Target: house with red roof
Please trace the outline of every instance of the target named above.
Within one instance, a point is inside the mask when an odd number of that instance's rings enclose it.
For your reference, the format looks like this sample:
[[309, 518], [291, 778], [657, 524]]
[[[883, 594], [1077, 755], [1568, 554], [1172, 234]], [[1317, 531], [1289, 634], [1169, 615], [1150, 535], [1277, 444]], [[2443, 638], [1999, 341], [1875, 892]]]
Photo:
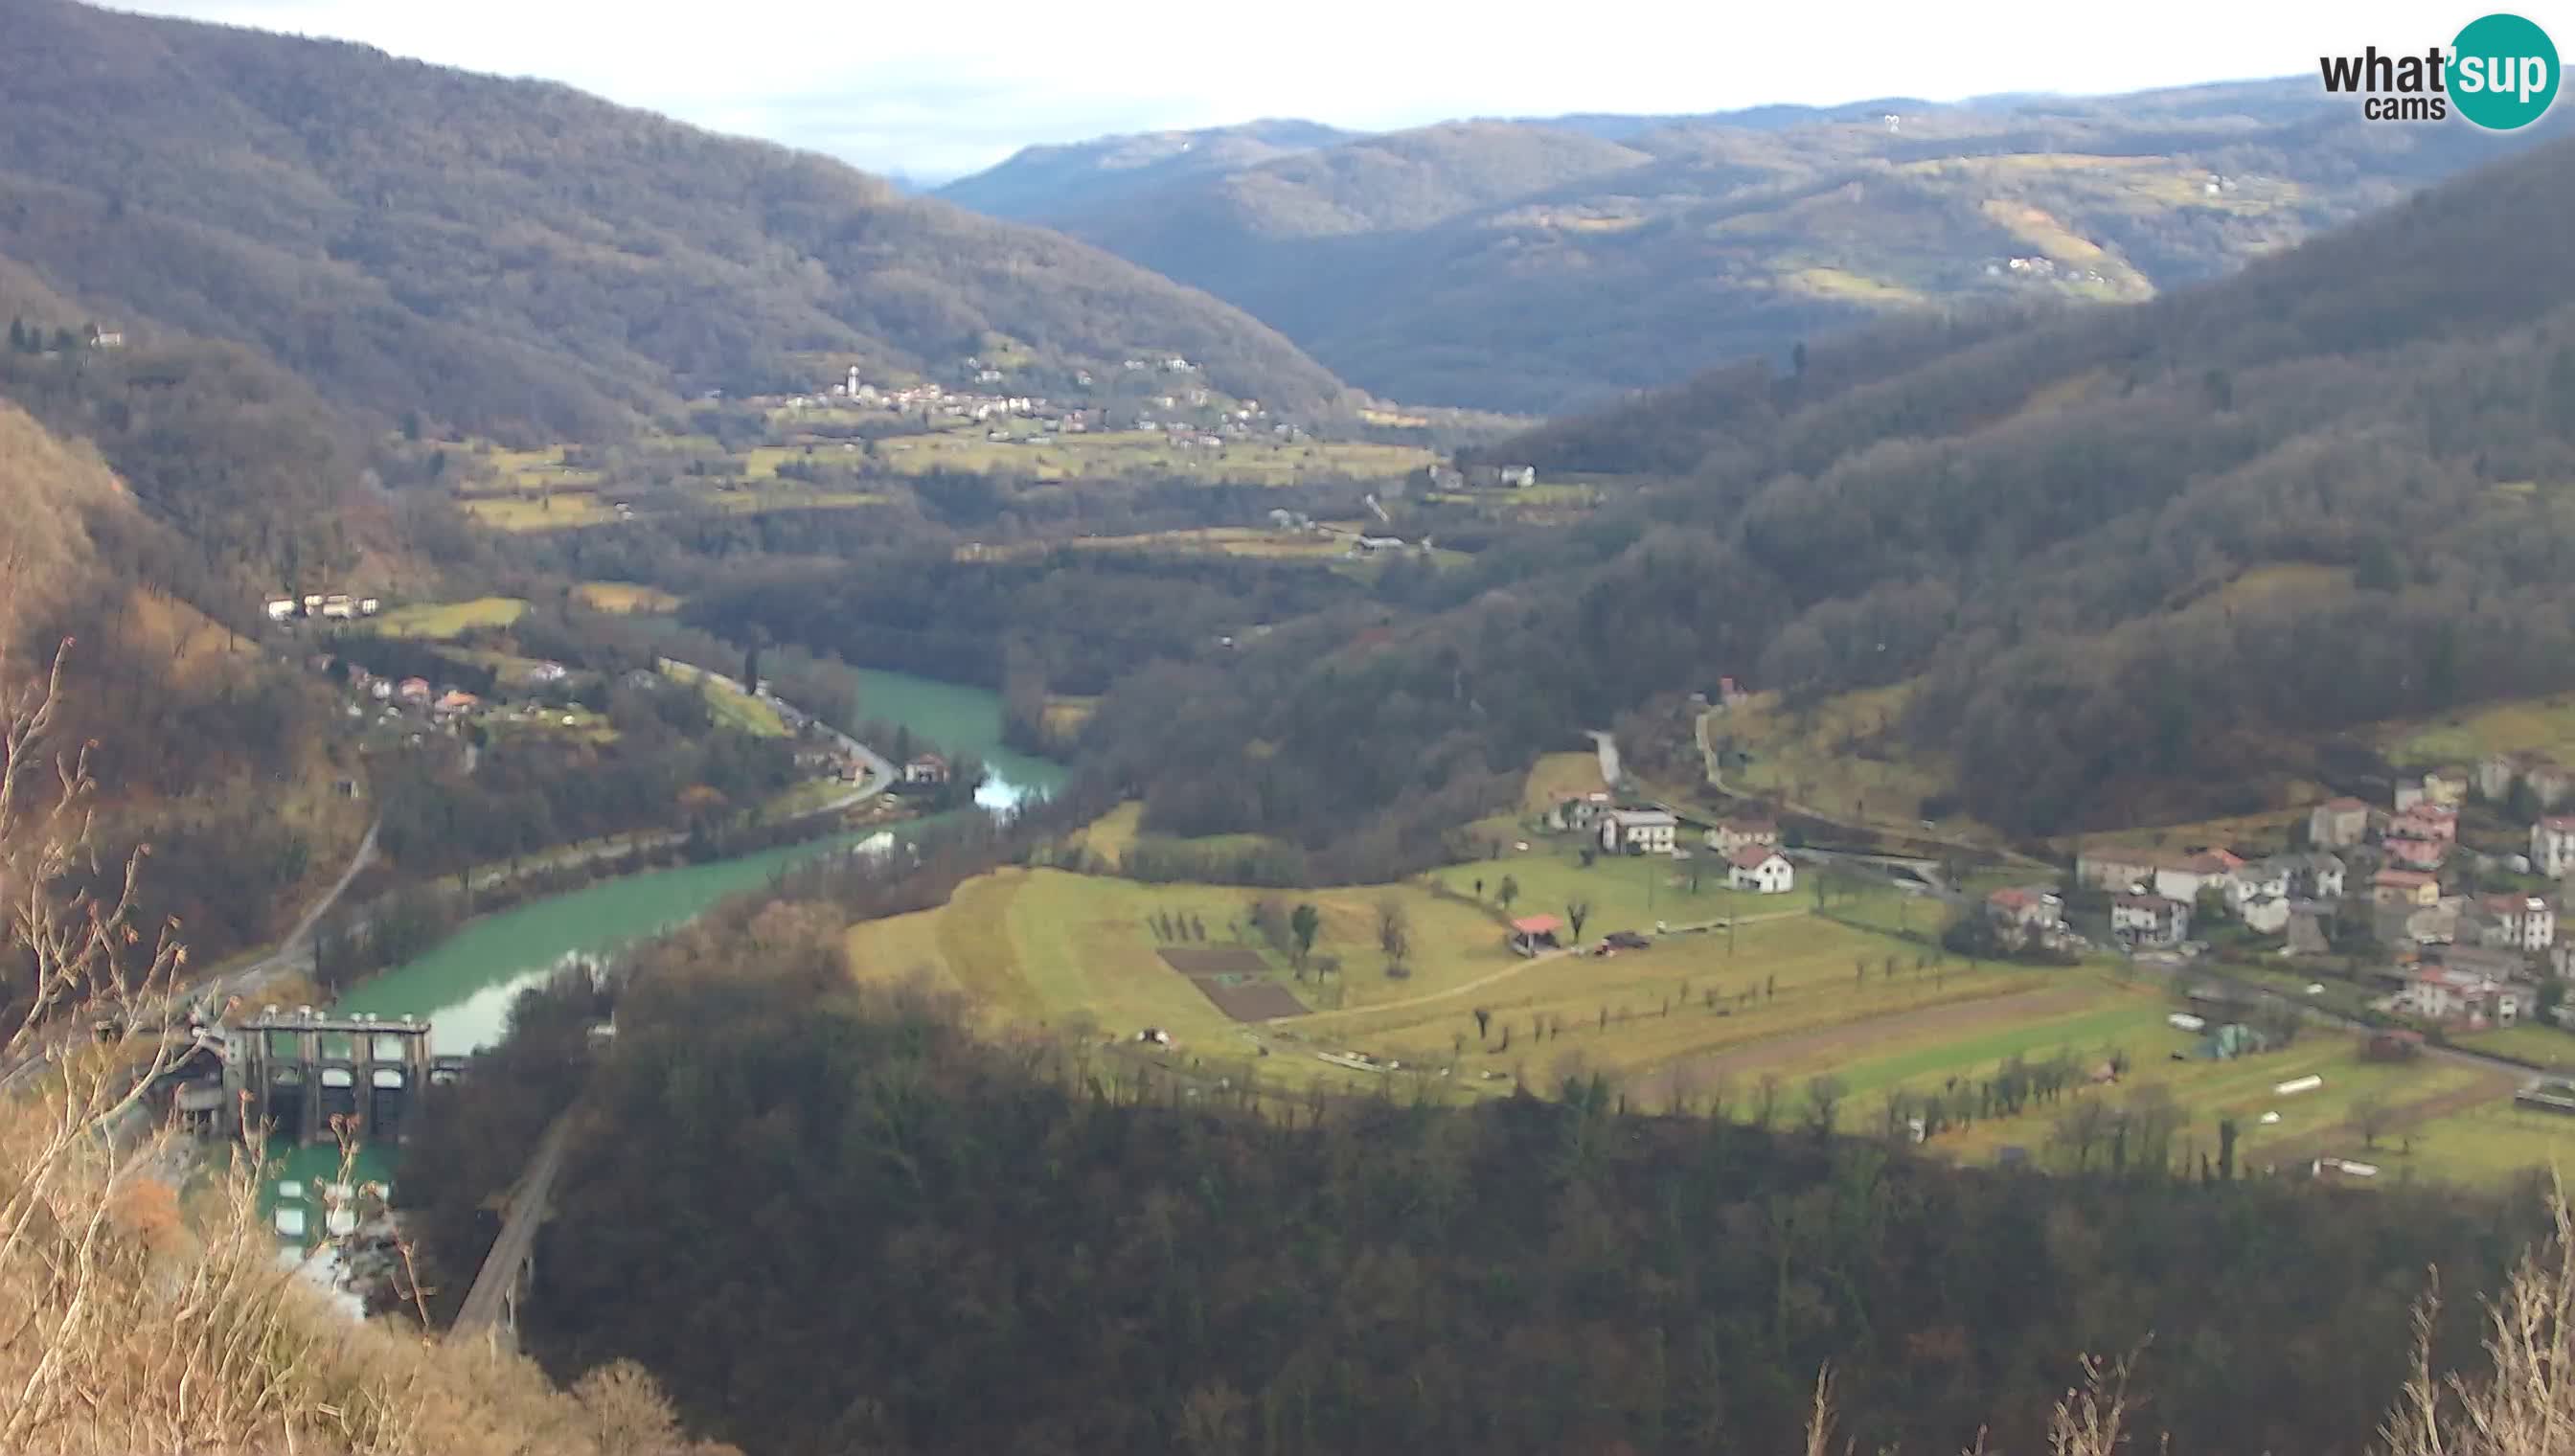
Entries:
[[2450, 845], [2443, 840], [2407, 837], [2390, 837], [2383, 841], [2382, 849], [2388, 861], [2398, 867], [2421, 870], [2437, 870], [2446, 859]]
[[2524, 1007], [2535, 1003], [2535, 988], [2521, 982], [2445, 965], [2418, 965], [2409, 977], [2399, 1002], [2407, 1011], [2433, 1021], [2460, 1024], [2470, 1028], [2514, 1025]]
[[1703, 840], [1707, 847], [1722, 855], [1729, 855], [1738, 849], [1752, 844], [1777, 845], [1780, 835], [1775, 821], [1766, 817], [1725, 817], [1704, 832]]
[[1764, 844], [1745, 844], [1727, 856], [1729, 886], [1764, 894], [1788, 892], [1794, 886], [1793, 864], [1773, 846]]
[[1562, 923], [1552, 915], [1532, 915], [1516, 918], [1509, 922], [1508, 944], [1516, 953], [1533, 956], [1543, 949], [1558, 948], [1560, 944], [1557, 933]]
[[2392, 838], [2433, 839], [2453, 843], [2457, 835], [2458, 809], [2426, 800], [2395, 816], [2388, 826], [2387, 835]]
[[2061, 899], [2052, 892], [2037, 886], [2011, 886], [1994, 890], [1985, 897], [1986, 913], [2001, 925], [2025, 931], [2034, 931], [2055, 925], [2063, 919]]

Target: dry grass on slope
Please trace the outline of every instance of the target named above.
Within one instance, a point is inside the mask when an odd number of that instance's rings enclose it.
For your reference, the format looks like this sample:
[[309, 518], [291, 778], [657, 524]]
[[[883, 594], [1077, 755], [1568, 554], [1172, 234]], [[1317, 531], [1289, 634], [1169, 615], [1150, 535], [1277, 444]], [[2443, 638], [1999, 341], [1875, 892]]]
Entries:
[[0, 578], [9, 585], [0, 594], [0, 642], [14, 639], [23, 621], [18, 614], [51, 600], [93, 560], [93, 547], [83, 513], [124, 496], [124, 491], [94, 453], [59, 440], [16, 406], [0, 401]]
[[[367, 1456], [656, 1456], [714, 1452], [685, 1439], [669, 1404], [634, 1366], [608, 1366], [561, 1393], [531, 1363], [470, 1344], [445, 1347], [413, 1327], [350, 1324], [277, 1263], [246, 1157], [184, 1210], [167, 1181], [186, 1161], [166, 1135], [155, 1135], [135, 1089], [170, 1063], [163, 1037], [182, 956], [167, 927], [146, 924], [134, 905], [135, 866], [115, 893], [75, 895], [67, 872], [85, 858], [86, 773], [52, 741], [58, 677], [0, 697], [0, 895], [9, 901], [0, 1073], [9, 1077], [0, 1105], [0, 1451], [86, 1456], [148, 1452], [315, 1452]], [[101, 1020], [124, 1031], [103, 1039], [92, 1031]]]

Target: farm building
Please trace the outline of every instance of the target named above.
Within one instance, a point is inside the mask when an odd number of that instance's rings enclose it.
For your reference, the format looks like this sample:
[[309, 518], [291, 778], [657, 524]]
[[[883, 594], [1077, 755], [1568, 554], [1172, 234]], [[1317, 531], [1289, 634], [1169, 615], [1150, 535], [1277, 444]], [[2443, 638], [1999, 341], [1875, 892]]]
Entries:
[[1735, 850], [1728, 857], [1728, 877], [1730, 887], [1762, 893], [1782, 893], [1793, 889], [1794, 873], [1791, 862], [1775, 848], [1759, 844], [1749, 844]]
[[1561, 923], [1556, 917], [1548, 915], [1534, 915], [1517, 918], [1510, 922], [1508, 940], [1511, 949], [1522, 955], [1535, 955], [1539, 950], [1559, 947], [1558, 930]]
[[1675, 846], [1678, 819], [1668, 811], [1657, 809], [1618, 809], [1600, 817], [1599, 839], [1602, 847], [1615, 852], [1669, 854]]
[[1707, 847], [1725, 855], [1731, 855], [1735, 850], [1751, 845], [1775, 845], [1780, 841], [1776, 822], [1768, 818], [1726, 817], [1704, 832], [1703, 840]]
[[2078, 854], [2076, 862], [2076, 877], [2083, 885], [2113, 891], [2123, 891], [2152, 881], [2157, 868], [2157, 856], [2146, 851], [2110, 848]]
[[950, 765], [943, 755], [935, 753], [924, 753], [910, 759], [903, 767], [904, 782], [912, 784], [937, 784], [947, 782], [950, 775]]

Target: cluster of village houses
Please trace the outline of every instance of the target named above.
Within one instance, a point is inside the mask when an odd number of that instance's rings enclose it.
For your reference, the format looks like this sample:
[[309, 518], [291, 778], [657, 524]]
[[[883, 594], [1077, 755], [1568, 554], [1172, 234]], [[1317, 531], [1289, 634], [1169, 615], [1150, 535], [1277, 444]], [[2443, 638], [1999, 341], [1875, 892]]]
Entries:
[[372, 597], [356, 597], [346, 594], [307, 594], [267, 600], [263, 611], [269, 622], [279, 624], [302, 618], [346, 620], [377, 615], [382, 607], [379, 599]]
[[[2575, 795], [2575, 773], [2543, 758], [2495, 753], [2471, 767], [2446, 765], [2400, 781], [2385, 808], [2352, 796], [2315, 804], [2306, 818], [2306, 848], [2249, 860], [2217, 845], [2177, 852], [2120, 847], [2087, 848], [2075, 859], [2076, 884], [2109, 893], [2109, 925], [2114, 938], [2135, 948], [2189, 945], [2194, 911], [2212, 904], [2256, 936], [2279, 936], [2291, 956], [2326, 952], [2331, 927], [2348, 906], [2367, 915], [2390, 960], [2380, 977], [2392, 987], [2385, 1007], [2435, 1022], [2472, 1026], [2510, 1024], [2536, 1010], [2538, 977], [2575, 975], [2575, 937], [2557, 937], [2557, 909], [2551, 897], [2525, 889], [2470, 893], [2455, 890], [2471, 867], [2488, 878], [2531, 875], [2555, 881], [2575, 872], [2575, 816], [2549, 812]], [[2491, 806], [2513, 801], [2517, 789], [2540, 811], [2528, 831], [2527, 852], [2482, 853], [2459, 843], [2460, 816], [2472, 793]], [[2043, 886], [1995, 890], [1983, 910], [2006, 936], [2029, 944], [2067, 935], [2061, 898]]]
[[[1680, 819], [1669, 810], [1650, 805], [1621, 805], [1606, 791], [1558, 794], [1546, 816], [1548, 827], [1593, 835], [1603, 851], [1687, 860], [1698, 851], [1684, 843]], [[1777, 824], [1768, 818], [1727, 817], [1700, 832], [1700, 846], [1724, 862], [1727, 887], [1759, 893], [1786, 893], [1795, 887], [1794, 863], [1782, 852]]]
[[[933, 382], [903, 386], [869, 383], [855, 366], [825, 394], [792, 396], [766, 402], [794, 412], [855, 408], [903, 417], [922, 417], [984, 425], [989, 442], [1042, 445], [1064, 436], [1121, 428], [1164, 434], [1175, 448], [1220, 450], [1232, 440], [1261, 436], [1289, 439], [1302, 438], [1297, 427], [1273, 419], [1257, 400], [1229, 402], [1193, 381], [1199, 367], [1179, 355], [1156, 360], [1123, 360], [1120, 373], [1179, 377], [1168, 393], [1147, 394], [1114, 406], [1076, 404], [1042, 397], [987, 392], [973, 386], [1002, 384], [1007, 373], [971, 356], [957, 367], [965, 388]], [[1091, 390], [1097, 383], [1089, 370], [1075, 373], [1076, 387]]]

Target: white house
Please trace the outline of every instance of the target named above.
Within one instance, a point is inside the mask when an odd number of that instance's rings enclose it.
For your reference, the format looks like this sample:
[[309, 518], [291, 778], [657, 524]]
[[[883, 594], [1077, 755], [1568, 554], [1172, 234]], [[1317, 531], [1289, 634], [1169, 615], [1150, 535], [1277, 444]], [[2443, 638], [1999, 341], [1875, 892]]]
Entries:
[[265, 616], [272, 622], [284, 622], [296, 616], [298, 611], [298, 603], [293, 599], [276, 599], [268, 601], [265, 605]]
[[2555, 916], [2553, 907], [2543, 898], [2507, 893], [2484, 895], [2477, 904], [2494, 932], [2488, 943], [2533, 952], [2548, 950], [2555, 942]]
[[2244, 899], [2235, 907], [2237, 916], [2249, 930], [2265, 935], [2285, 933], [2291, 916], [2289, 901], [2281, 895], [2264, 893]]
[[2535, 872], [2547, 878], [2562, 878], [2575, 868], [2575, 816], [2553, 815], [2540, 818], [2532, 827], [2530, 838], [2530, 856]]
[[903, 766], [903, 778], [908, 783], [946, 783], [950, 775], [950, 764], [941, 754], [926, 752], [911, 759]]
[[1599, 840], [1603, 848], [1613, 851], [1669, 854], [1675, 846], [1677, 820], [1670, 812], [1657, 809], [1619, 809], [1600, 816]]
[[2202, 889], [2211, 885], [2221, 885], [2244, 866], [2244, 861], [2224, 849], [2211, 849], [2158, 863], [2154, 877], [2154, 889], [2159, 895], [2187, 903], [2193, 902]]
[[2190, 912], [2188, 904], [2161, 894], [2123, 893], [2112, 898], [2111, 925], [2114, 935], [2141, 944], [2175, 944], [2187, 938]]
[[2315, 851], [2275, 856], [2270, 862], [2280, 867], [2285, 873], [2288, 885], [2286, 893], [2295, 898], [2310, 899], [2338, 899], [2344, 895], [2347, 869], [2341, 857], [2325, 851]]
[[1728, 857], [1730, 887], [1762, 893], [1783, 893], [1793, 889], [1794, 875], [1792, 863], [1774, 847], [1761, 844], [1750, 844], [1736, 849]]

